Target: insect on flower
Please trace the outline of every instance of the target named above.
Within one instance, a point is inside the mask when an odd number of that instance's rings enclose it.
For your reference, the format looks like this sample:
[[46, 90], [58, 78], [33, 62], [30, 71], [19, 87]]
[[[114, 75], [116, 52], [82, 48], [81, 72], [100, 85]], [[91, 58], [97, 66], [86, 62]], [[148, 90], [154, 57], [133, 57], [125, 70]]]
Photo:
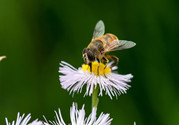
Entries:
[[[63, 61], [61, 61], [59, 69], [59, 72], [63, 75], [59, 75], [59, 79], [62, 86], [62, 87], [71, 93], [77, 92], [77, 93], [82, 91], [83, 86], [86, 85], [86, 91], [84, 96], [89, 95], [90, 97], [93, 93], [94, 88], [96, 89], [99, 85], [99, 96], [103, 96], [103, 91], [105, 91], [107, 95], [109, 95], [112, 100], [112, 96], [116, 96], [116, 97], [122, 93], [126, 93], [127, 89], [131, 86], [126, 83], [131, 82], [131, 78], [133, 78], [133, 74], [122, 75], [115, 72], [113, 72], [116, 68], [117, 70], [118, 58], [115, 56], [108, 55], [105, 53], [112, 51], [127, 49], [135, 46], [136, 45], [133, 41], [120, 40], [114, 35], [109, 33], [104, 35], [104, 23], [100, 20], [96, 25], [94, 31], [92, 40], [88, 47], [83, 49], [83, 58], [86, 64], [83, 64], [81, 68], [80, 66], [78, 69], [75, 68], [71, 65]], [[108, 62], [110, 61], [108, 59], [114, 60], [112, 62]]]
[[109, 33], [105, 34], [104, 35], [105, 29], [105, 27], [103, 21], [100, 20], [96, 25], [94, 30], [92, 40], [88, 46], [86, 47], [88, 48], [84, 48], [83, 53], [83, 58], [86, 64], [90, 66], [90, 67], [92, 71], [91, 64], [92, 62], [97, 61], [100, 63], [101, 61], [104, 62], [104, 60], [107, 64], [109, 61], [108, 59], [110, 59], [114, 61], [113, 65], [111, 67], [115, 66], [117, 65], [119, 60], [116, 56], [112, 55], [105, 54], [111, 51], [121, 50], [131, 48], [135, 46], [137, 44], [131, 41], [124, 40], [120, 40], [114, 35]]

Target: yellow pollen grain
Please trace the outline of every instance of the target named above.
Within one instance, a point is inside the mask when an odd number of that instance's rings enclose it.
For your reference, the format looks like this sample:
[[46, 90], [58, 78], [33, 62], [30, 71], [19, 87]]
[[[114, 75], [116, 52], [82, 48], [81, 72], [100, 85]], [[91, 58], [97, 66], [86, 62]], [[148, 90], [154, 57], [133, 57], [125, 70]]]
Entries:
[[[105, 64], [101, 63], [100, 62], [100, 66], [98, 62], [92, 62], [92, 72], [96, 75], [101, 75], [108, 74], [112, 71], [111, 70], [110, 66], [106, 66]], [[89, 71], [87, 72], [91, 73], [90, 68], [90, 66], [85, 64], [84, 65], [83, 63], [82, 68], [84, 71]]]

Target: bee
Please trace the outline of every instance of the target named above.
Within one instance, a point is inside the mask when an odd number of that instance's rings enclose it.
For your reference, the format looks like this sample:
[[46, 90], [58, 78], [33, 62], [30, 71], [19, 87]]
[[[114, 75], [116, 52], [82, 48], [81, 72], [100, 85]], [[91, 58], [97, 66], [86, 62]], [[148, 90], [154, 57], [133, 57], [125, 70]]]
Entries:
[[131, 41], [124, 40], [120, 40], [114, 35], [110, 33], [104, 34], [105, 30], [105, 27], [103, 21], [99, 20], [96, 25], [94, 30], [92, 39], [90, 43], [87, 47], [88, 48], [84, 48], [82, 54], [83, 54], [83, 58], [86, 64], [88, 64], [91, 68], [91, 63], [94, 61], [98, 61], [100, 65], [100, 63], [105, 61], [107, 63], [110, 61], [107, 59], [113, 60], [114, 62], [111, 67], [116, 66], [118, 64], [119, 60], [116, 56], [112, 55], [108, 55], [107, 53], [109, 53], [111, 51], [121, 50], [131, 48], [135, 46], [137, 44]]

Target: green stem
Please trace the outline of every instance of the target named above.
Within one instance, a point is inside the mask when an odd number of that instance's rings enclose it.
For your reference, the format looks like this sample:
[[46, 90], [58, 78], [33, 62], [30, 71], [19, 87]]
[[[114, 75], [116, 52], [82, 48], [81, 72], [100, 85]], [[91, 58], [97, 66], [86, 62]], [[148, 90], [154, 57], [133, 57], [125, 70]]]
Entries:
[[98, 94], [99, 88], [98, 84], [95, 89], [95, 87], [93, 88], [92, 99], [92, 108], [94, 108], [95, 107], [96, 109], [99, 101]]

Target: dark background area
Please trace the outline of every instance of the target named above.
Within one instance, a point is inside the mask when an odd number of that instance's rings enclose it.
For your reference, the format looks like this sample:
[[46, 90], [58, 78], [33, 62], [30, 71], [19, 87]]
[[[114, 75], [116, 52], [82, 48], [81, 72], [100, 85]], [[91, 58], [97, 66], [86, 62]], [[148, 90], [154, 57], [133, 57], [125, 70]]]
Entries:
[[[45, 115], [47, 119], [54, 120], [54, 110], [61, 108], [63, 118], [66, 123], [70, 123], [70, 107], [73, 102], [77, 102], [80, 109], [84, 103], [87, 116], [91, 109], [91, 97], [83, 98], [83, 94], [75, 94], [73, 98], [67, 91], [61, 88], [59, 80], [59, 75], [58, 70], [60, 61], [65, 61], [71, 64], [77, 68], [83, 63], [82, 55], [82, 51], [90, 42], [95, 25], [98, 20], [103, 20], [106, 28], [106, 32], [115, 34], [120, 39], [130, 40], [138, 43], [134, 48], [127, 50], [113, 52], [111, 53], [119, 57], [118, 71], [121, 75], [131, 73], [135, 76], [130, 84], [132, 87], [127, 91], [128, 93], [120, 96], [116, 101], [115, 97], [112, 101], [108, 96], [100, 97], [98, 112], [110, 113], [110, 117], [113, 118], [112, 125], [132, 125], [135, 120], [138, 125], [179, 125], [179, 94], [178, 65], [179, 57], [178, 53], [179, 31], [179, 4], [178, 0], [152, 0], [148, 1], [138, 0], [133, 1], [127, 0], [97, 1], [77, 1], [43, 0], [0, 0], [0, 56], [6, 55], [7, 59], [0, 61], [0, 125], [5, 124], [5, 117], [8, 117], [9, 121], [16, 120], [17, 112], [24, 113], [32, 113], [32, 119], [38, 118], [43, 120], [42, 115]], [[83, 92], [86, 90], [83, 87]]]

